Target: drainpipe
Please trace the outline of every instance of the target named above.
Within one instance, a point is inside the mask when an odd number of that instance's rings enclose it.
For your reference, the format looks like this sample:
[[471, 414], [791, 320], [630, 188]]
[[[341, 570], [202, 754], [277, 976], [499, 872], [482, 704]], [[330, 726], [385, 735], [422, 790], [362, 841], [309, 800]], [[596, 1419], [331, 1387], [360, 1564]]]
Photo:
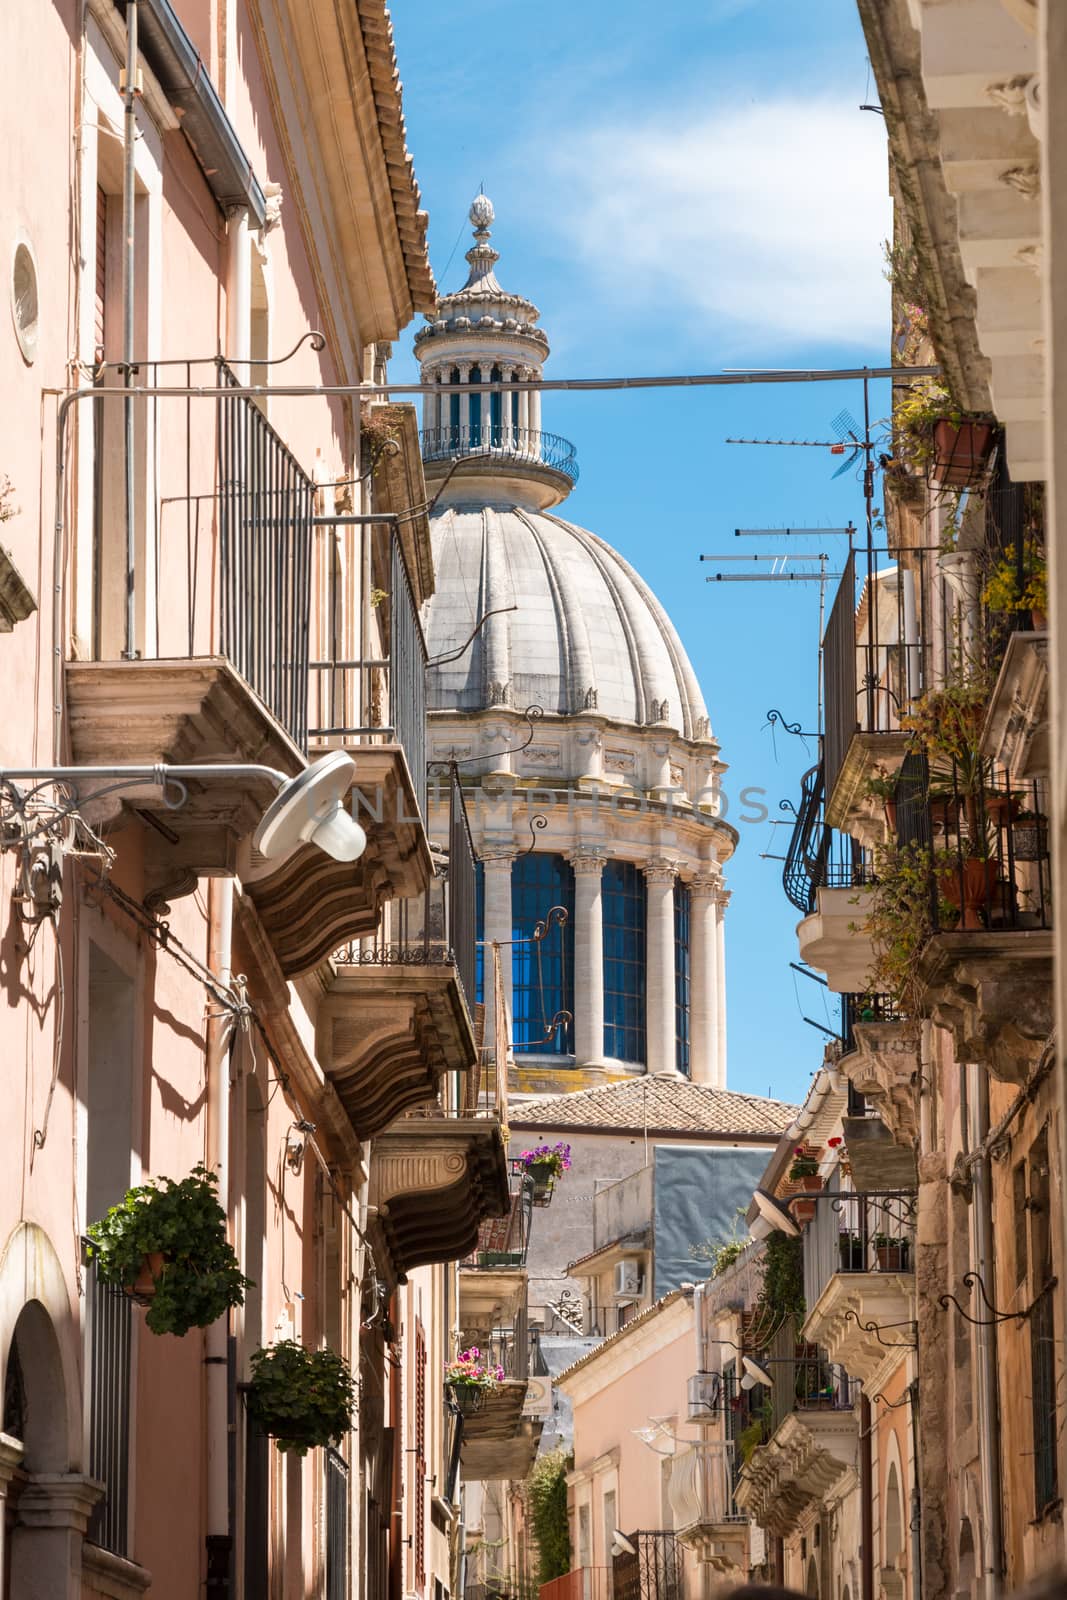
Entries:
[[[205, 1338], [207, 1409], [207, 1516], [206, 1531], [207, 1573], [206, 1594], [209, 1600], [229, 1600], [232, 1545], [229, 1485], [228, 1339], [230, 1318], [227, 1311], [207, 1328]], [[230, 1052], [233, 1036], [232, 1016], [209, 1014], [207, 1035], [208, 1167], [218, 1174], [218, 1199], [223, 1210], [229, 1217], [230, 1075]], [[231, 982], [234, 879], [221, 877], [210, 884], [210, 964], [221, 985], [228, 988]]]
[[[135, 149], [137, 134], [136, 115], [138, 60], [138, 0], [126, 0], [127, 42], [124, 93], [123, 214], [123, 251], [122, 296], [123, 301], [122, 362], [124, 385], [130, 388], [136, 368], [134, 362], [135, 334]], [[136, 544], [133, 436], [134, 432], [134, 398], [127, 393], [123, 402], [124, 448], [124, 501], [126, 533], [125, 608], [125, 641], [123, 654], [126, 659], [136, 659]]]
[[227, 293], [227, 329], [226, 350], [230, 364], [237, 368], [238, 381], [247, 385], [250, 381], [248, 364], [250, 357], [251, 306], [251, 251], [247, 210], [241, 210], [230, 218], [228, 230]]
[[860, 1452], [861, 1536], [861, 1600], [874, 1600], [874, 1559], [873, 1536], [873, 1480], [871, 1434], [872, 1430], [872, 1410], [870, 1400], [864, 1392], [860, 1400]]
[[[981, 1446], [980, 1466], [985, 1530], [983, 1592], [990, 1600], [998, 1592], [1003, 1569], [1003, 1541], [999, 1444], [999, 1407], [996, 1328], [992, 1323], [980, 1323], [976, 1329], [978, 1349], [977, 1378], [977, 1407]], [[975, 1091], [973, 1104], [974, 1146], [983, 1152], [974, 1163], [972, 1209], [974, 1267], [991, 1298], [995, 1299], [995, 1273], [992, 1221], [991, 1157], [983, 1145], [989, 1130], [989, 1091], [987, 1074], [980, 1066], [970, 1066]]]

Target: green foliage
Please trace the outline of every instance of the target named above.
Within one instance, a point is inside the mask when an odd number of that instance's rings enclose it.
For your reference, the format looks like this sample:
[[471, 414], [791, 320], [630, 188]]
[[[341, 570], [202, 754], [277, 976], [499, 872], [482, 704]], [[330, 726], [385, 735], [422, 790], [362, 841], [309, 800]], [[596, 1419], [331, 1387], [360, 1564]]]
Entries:
[[745, 1224], [746, 1207], [737, 1207], [732, 1220], [729, 1234], [715, 1238], [709, 1238], [688, 1247], [688, 1256], [693, 1260], [711, 1263], [711, 1277], [715, 1278], [726, 1272], [743, 1253], [750, 1242]]
[[774, 1231], [766, 1240], [763, 1249], [763, 1279], [757, 1302], [760, 1326], [765, 1329], [776, 1328], [791, 1320], [798, 1333], [806, 1314], [804, 1291], [803, 1250], [802, 1239]]
[[1044, 547], [1037, 539], [1030, 537], [1023, 544], [1021, 568], [1013, 556], [1005, 555], [996, 563], [983, 590], [982, 601], [989, 609], [1007, 614], [1030, 611], [1047, 612], [1047, 573]]
[[923, 465], [933, 457], [933, 424], [944, 418], [959, 426], [965, 416], [955, 404], [948, 390], [932, 378], [923, 378], [915, 381], [899, 395], [893, 407], [892, 420], [894, 455], [913, 466]]
[[[872, 943], [873, 961], [866, 980], [869, 991], [890, 994], [906, 1018], [918, 1016], [922, 992], [919, 971], [919, 959], [936, 926], [950, 919], [954, 907], [940, 896], [939, 878], [950, 875], [953, 865], [948, 853], [913, 844], [886, 843], [875, 851], [875, 880], [871, 888], [867, 916], [862, 928]], [[935, 891], [938, 896], [935, 921]]]
[[162, 1254], [162, 1266], [153, 1274], [154, 1292], [145, 1322], [152, 1333], [183, 1335], [193, 1326], [208, 1327], [229, 1308], [243, 1304], [244, 1292], [252, 1284], [240, 1273], [238, 1261], [226, 1237], [226, 1219], [217, 1195], [218, 1176], [199, 1164], [187, 1178], [179, 1181], [164, 1177], [129, 1190], [123, 1200], [101, 1220], [88, 1226], [89, 1256], [97, 1261], [97, 1270], [103, 1281], [132, 1292], [149, 1255]]
[[763, 1442], [763, 1425], [761, 1420], [758, 1416], [737, 1434], [737, 1443], [743, 1464], [748, 1464], [756, 1450]]
[[309, 1448], [340, 1442], [350, 1426], [356, 1387], [347, 1361], [328, 1348], [311, 1351], [288, 1339], [269, 1347], [256, 1350], [250, 1358], [252, 1378], [247, 1401], [249, 1414], [262, 1431], [276, 1438], [278, 1450], [304, 1456]]
[[573, 1463], [573, 1457], [560, 1449], [538, 1458], [527, 1481], [527, 1502], [539, 1553], [538, 1580], [542, 1585], [571, 1570], [571, 1546], [567, 1513], [567, 1493], [566, 1476]]

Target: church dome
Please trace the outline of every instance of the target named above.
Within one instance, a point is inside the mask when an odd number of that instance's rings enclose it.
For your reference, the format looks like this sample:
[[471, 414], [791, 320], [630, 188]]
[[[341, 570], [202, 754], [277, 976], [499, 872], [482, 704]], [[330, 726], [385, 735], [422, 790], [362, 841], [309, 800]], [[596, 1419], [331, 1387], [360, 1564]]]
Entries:
[[608, 544], [593, 533], [531, 505], [451, 502], [435, 514], [432, 524], [436, 590], [424, 617], [430, 659], [459, 652], [485, 614], [493, 612], [466, 651], [430, 670], [430, 710], [471, 712], [503, 704], [521, 710], [532, 703], [563, 716], [592, 712], [618, 722], [668, 728], [690, 740], [711, 739], [708, 717], [693, 668], [663, 607], [633, 568]]

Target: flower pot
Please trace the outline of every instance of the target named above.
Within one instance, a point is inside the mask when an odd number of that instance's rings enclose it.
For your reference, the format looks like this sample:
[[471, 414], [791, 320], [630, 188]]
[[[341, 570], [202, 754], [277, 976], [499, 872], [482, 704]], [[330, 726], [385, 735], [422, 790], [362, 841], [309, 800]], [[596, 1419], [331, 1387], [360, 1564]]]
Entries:
[[150, 1304], [156, 1292], [155, 1280], [162, 1272], [165, 1260], [163, 1252], [155, 1250], [144, 1257], [137, 1277], [133, 1285], [126, 1292], [139, 1304]]
[[993, 444], [995, 429], [991, 423], [967, 421], [956, 424], [946, 417], [933, 424], [933, 455], [930, 472], [930, 480], [935, 486], [965, 488], [974, 484], [983, 476]]
[[478, 1384], [467, 1384], [454, 1383], [447, 1385], [451, 1398], [462, 1416], [470, 1416], [482, 1408], [485, 1402], [486, 1391], [484, 1387]]
[[998, 881], [998, 866], [996, 861], [969, 856], [962, 861], [962, 886], [960, 870], [947, 871], [940, 879], [941, 893], [950, 904], [963, 910], [960, 925], [963, 929], [980, 929], [983, 925], [982, 912], [989, 909]]
[[1047, 632], [1048, 622], [1046, 611], [1036, 607], [1031, 609], [1030, 614], [1032, 629], [1036, 632]]
[[903, 1239], [876, 1246], [876, 1254], [879, 1272], [898, 1272], [907, 1270], [908, 1252], [908, 1241]]
[[795, 1220], [802, 1225], [814, 1220], [816, 1213], [816, 1204], [814, 1200], [799, 1199], [794, 1201], [789, 1208]]
[[1012, 845], [1014, 857], [1018, 861], [1041, 861], [1048, 857], [1048, 820], [1044, 817], [1015, 819], [1012, 826]]
[[818, 1174], [812, 1175], [805, 1175], [800, 1178], [800, 1181], [803, 1191], [809, 1193], [821, 1193], [823, 1186], [823, 1182], [822, 1177]]

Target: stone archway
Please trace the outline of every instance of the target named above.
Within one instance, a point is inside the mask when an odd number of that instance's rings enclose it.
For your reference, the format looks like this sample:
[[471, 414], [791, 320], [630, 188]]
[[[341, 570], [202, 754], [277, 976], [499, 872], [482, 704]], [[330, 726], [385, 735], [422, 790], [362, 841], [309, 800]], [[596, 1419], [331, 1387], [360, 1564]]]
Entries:
[[818, 1566], [815, 1556], [813, 1554], [809, 1559], [807, 1568], [805, 1594], [809, 1597], [814, 1597], [814, 1600], [819, 1600], [820, 1592]]
[[6, 1503], [16, 1466], [22, 1467], [17, 1491], [5, 1505], [4, 1600], [77, 1600], [81, 1590], [81, 1545], [91, 1511], [102, 1490], [79, 1471], [82, 1443], [74, 1317], [59, 1257], [45, 1232], [34, 1224], [20, 1224], [9, 1237], [0, 1262], [0, 1342], [4, 1379], [4, 1426], [0, 1441], [0, 1490]]

